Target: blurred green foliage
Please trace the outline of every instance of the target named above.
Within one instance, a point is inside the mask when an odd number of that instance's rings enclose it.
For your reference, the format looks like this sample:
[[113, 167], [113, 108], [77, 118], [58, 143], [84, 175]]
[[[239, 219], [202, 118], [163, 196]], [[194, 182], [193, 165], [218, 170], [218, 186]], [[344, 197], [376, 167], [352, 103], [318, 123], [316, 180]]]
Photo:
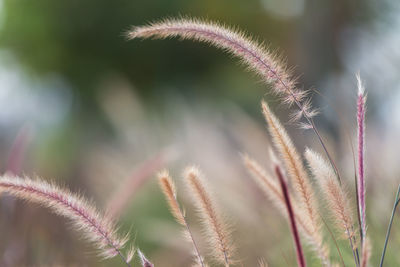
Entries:
[[[209, 88], [207, 93], [213, 95], [221, 90], [226, 97], [228, 91], [250, 92], [248, 79], [237, 83], [237, 69], [230, 70], [226, 74], [226, 69], [231, 63], [227, 56], [202, 44], [182, 43], [175, 41], [151, 42], [127, 41], [123, 33], [133, 25], [139, 25], [162, 18], [187, 15], [221, 21], [230, 25], [237, 25], [272, 44], [272, 48], [278, 48], [285, 50], [285, 54], [290, 56], [291, 51], [300, 41], [299, 36], [304, 18], [300, 17], [287, 20], [271, 17], [263, 8], [260, 0], [240, 1], [203, 1], [165, 0], [134, 1], [130, 0], [102, 1], [88, 0], [84, 1], [18, 0], [3, 0], [3, 21], [0, 33], [0, 46], [12, 51], [21, 62], [28, 66], [29, 70], [37, 74], [57, 73], [62, 75], [83, 100], [85, 104], [92, 103], [92, 95], [104, 76], [117, 73], [129, 78], [143, 95], [151, 97], [160, 90], [166, 90], [163, 84], [174, 85], [184, 93], [193, 91], [197, 85], [210, 84], [202, 89]], [[222, 86], [221, 81], [227, 83]]]

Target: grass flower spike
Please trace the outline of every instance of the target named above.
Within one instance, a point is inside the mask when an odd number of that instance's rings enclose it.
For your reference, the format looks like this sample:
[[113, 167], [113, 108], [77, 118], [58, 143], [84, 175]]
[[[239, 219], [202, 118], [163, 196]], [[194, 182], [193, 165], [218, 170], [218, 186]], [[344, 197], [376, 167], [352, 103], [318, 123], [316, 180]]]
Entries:
[[[285, 97], [284, 101], [290, 104], [302, 101], [307, 94], [303, 91], [296, 89], [295, 82], [290, 76], [288, 71], [279, 60], [262, 46], [253, 41], [242, 33], [222, 26], [216, 23], [211, 23], [195, 19], [174, 19], [172, 20], [166, 20], [146, 26], [138, 27], [134, 27], [128, 34], [128, 39], [141, 38], [148, 38], [152, 37], [157, 38], [180, 37], [183, 39], [191, 39], [207, 43], [227, 51], [238, 58], [267, 82], [274, 84], [273, 89], [276, 93]], [[304, 110], [311, 116], [313, 111]]]
[[261, 189], [263, 190], [266, 195], [276, 206], [278, 210], [283, 210], [285, 206], [283, 196], [278, 183], [266, 171], [253, 159], [246, 155], [242, 158], [245, 166]]
[[311, 170], [322, 191], [325, 198], [331, 209], [333, 217], [335, 220], [337, 227], [342, 230], [346, 233], [347, 237], [354, 237], [355, 233], [353, 227], [354, 229], [353, 221], [351, 213], [351, 209], [349, 205], [350, 202], [346, 194], [343, 189], [338, 183], [335, 176], [334, 172], [329, 164], [323, 159], [321, 155], [309, 149], [306, 149], [305, 156], [307, 160]]
[[186, 223], [184, 215], [182, 211], [179, 206], [179, 204], [176, 198], [176, 191], [175, 186], [169, 174], [166, 170], [164, 170], [158, 174], [159, 182], [167, 201], [172, 214], [175, 218], [176, 221], [180, 224], [186, 227]]
[[317, 253], [319, 257], [325, 265], [330, 265], [327, 249], [323, 243], [323, 236], [321, 230], [321, 225], [314, 194], [312, 187], [308, 179], [308, 176], [301, 159], [286, 131], [276, 116], [272, 112], [269, 107], [265, 102], [262, 102], [262, 107], [264, 116], [268, 125], [268, 128], [273, 140], [273, 142], [280, 155], [288, 173], [289, 177], [294, 184], [295, 192], [299, 202], [302, 215], [311, 230], [312, 235], [310, 236], [309, 241]]
[[103, 216], [83, 198], [76, 195], [65, 189], [61, 189], [55, 185], [41, 180], [34, 180], [27, 178], [14, 177], [10, 176], [2, 176], [0, 179], [0, 190], [8, 193], [16, 197], [26, 201], [33, 202], [48, 208], [55, 213], [67, 218], [72, 222], [76, 229], [80, 230], [88, 240], [93, 242], [99, 250], [102, 257], [106, 258], [110, 258], [118, 255], [129, 267], [130, 265], [126, 258], [121, 252], [128, 238], [122, 238], [118, 236], [116, 227], [112, 220]]
[[191, 241], [193, 245], [196, 258], [196, 262], [198, 266], [205, 267], [205, 265], [202, 256], [201, 256], [197, 245], [195, 241], [192, 233], [186, 220], [184, 212], [181, 209], [177, 200], [176, 195], [176, 191], [175, 186], [168, 172], [165, 170], [158, 174], [159, 182], [170, 208], [171, 212], [175, 218], [178, 223], [184, 227], [185, 236]]
[[361, 79], [359, 75], [357, 75], [358, 94], [357, 101], [357, 128], [358, 150], [358, 199], [360, 215], [361, 223], [361, 237], [363, 241], [366, 236], [366, 216], [365, 193], [365, 126], [366, 100], [365, 89], [362, 83]]
[[[276, 207], [279, 212], [286, 218], [288, 218], [286, 210], [286, 205], [285, 200], [280, 187], [280, 184], [276, 182], [276, 179], [273, 179], [271, 175], [264, 169], [254, 160], [247, 156], [244, 156], [243, 159], [245, 166], [259, 186]], [[305, 215], [298, 206], [296, 202], [294, 202], [290, 205], [292, 205], [299, 227], [300, 231], [308, 241], [313, 240], [313, 230]]]
[[204, 224], [204, 228], [210, 244], [212, 248], [212, 255], [218, 263], [228, 266], [232, 263], [233, 250], [227, 225], [223, 222], [220, 213], [216, 208], [211, 196], [205, 186], [200, 173], [196, 167], [188, 167], [184, 173], [185, 180], [190, 190], [192, 197], [202, 219]]
[[330, 165], [317, 153], [309, 149], [306, 149], [305, 156], [312, 172], [322, 191], [331, 212], [332, 217], [337, 227], [340, 231], [345, 233], [345, 237], [349, 240], [355, 262], [358, 264], [358, 252], [356, 242], [354, 226], [351, 209], [349, 205], [350, 202], [344, 190], [337, 180], [334, 172]]

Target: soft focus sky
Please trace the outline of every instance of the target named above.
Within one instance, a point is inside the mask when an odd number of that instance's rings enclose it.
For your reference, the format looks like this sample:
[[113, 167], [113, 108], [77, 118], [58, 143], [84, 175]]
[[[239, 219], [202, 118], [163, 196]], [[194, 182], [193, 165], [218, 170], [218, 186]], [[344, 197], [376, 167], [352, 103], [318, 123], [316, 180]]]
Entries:
[[[305, 89], [314, 89], [313, 102], [321, 111], [317, 122], [346, 172], [352, 174], [352, 159], [345, 132], [354, 137], [356, 83], [355, 74], [359, 71], [368, 93], [368, 155], [370, 176], [378, 176], [389, 183], [379, 188], [377, 180], [371, 180], [370, 189], [379, 197], [384, 197], [386, 191], [394, 192], [393, 186], [400, 173], [398, 142], [400, 130], [400, 2], [396, 0], [222, 0], [218, 1], [158, 0], [0, 0], [0, 170], [7, 171], [13, 144], [24, 143], [18, 172], [54, 179], [92, 198], [102, 207], [106, 207], [121, 184], [148, 163], [162, 155], [162, 167], [170, 167], [179, 178], [183, 167], [190, 162], [198, 164], [211, 176], [219, 178], [212, 182], [220, 189], [233, 176], [233, 190], [244, 203], [234, 204], [232, 194], [222, 198], [232, 216], [247, 213], [244, 192], [240, 192], [242, 179], [248, 174], [240, 167], [240, 153], [247, 152], [260, 159], [268, 156], [268, 139], [260, 111], [260, 101], [263, 97], [270, 102], [287, 122], [287, 112], [269, 93], [269, 89], [226, 54], [206, 45], [189, 41], [169, 40], [127, 41], [123, 34], [133, 25], [141, 25], [167, 17], [192, 16], [222, 22], [244, 30], [284, 57]], [[181, 249], [169, 234], [154, 233], [153, 227], [178, 232], [169, 217], [152, 175], [148, 174], [149, 178], [138, 185], [140, 193], [130, 199], [122, 216], [123, 226], [128, 229], [134, 223], [137, 241], [157, 260], [167, 255], [163, 247], [169, 247], [171, 252]], [[0, 253], [7, 256], [0, 265], [64, 262], [69, 257], [56, 254], [50, 257], [43, 252], [53, 240], [42, 233], [40, 247], [33, 256], [25, 252], [30, 249], [20, 244], [35, 237], [24, 222], [19, 221], [20, 232], [8, 234], [6, 238], [20, 253], [10, 255], [6, 245], [0, 245]], [[89, 254], [76, 256], [75, 238], [69, 237], [65, 250], [71, 251], [70, 263], [94, 264]], [[239, 228], [244, 231], [257, 224], [261, 216], [250, 213], [241, 219]], [[300, 147], [315, 141], [310, 135], [289, 127]], [[371, 202], [371, 209], [378, 209], [389, 200]], [[267, 246], [250, 252], [259, 257]], [[19, 218], [6, 204], [1, 208]], [[280, 240], [271, 230], [267, 239]], [[377, 213], [386, 216], [389, 206]], [[245, 245], [252, 239], [241, 236]], [[3, 218], [3, 227], [12, 224]]]

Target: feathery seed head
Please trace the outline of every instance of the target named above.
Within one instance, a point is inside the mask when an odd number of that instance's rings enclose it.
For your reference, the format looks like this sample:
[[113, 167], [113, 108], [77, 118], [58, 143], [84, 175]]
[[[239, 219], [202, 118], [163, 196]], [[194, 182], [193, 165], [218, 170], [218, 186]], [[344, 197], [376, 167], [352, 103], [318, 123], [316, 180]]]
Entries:
[[312, 221], [314, 220], [316, 211], [313, 206], [314, 198], [312, 188], [308, 180], [308, 176], [303, 165], [301, 158], [288, 134], [279, 120], [272, 112], [267, 103], [263, 101], [262, 106], [264, 116], [268, 125], [268, 129], [272, 137], [274, 146], [277, 149], [288, 172], [289, 177], [295, 186], [296, 192], [304, 206], [308, 210], [309, 216]]
[[194, 202], [202, 219], [206, 233], [209, 238], [209, 242], [212, 248], [211, 253], [216, 261], [222, 264], [228, 265], [232, 260], [233, 250], [227, 225], [223, 222], [221, 214], [217, 209], [211, 195], [205, 185], [201, 174], [198, 168], [193, 166], [187, 168], [184, 172], [185, 180], [190, 190]]
[[272, 54], [263, 46], [258, 44], [242, 32], [226, 27], [217, 23], [212, 23], [196, 19], [169, 19], [156, 23], [152, 23], [146, 26], [134, 27], [127, 34], [128, 39], [143, 38], [157, 38], [180, 37], [183, 39], [190, 39], [207, 43], [228, 52], [242, 61], [249, 69], [257, 74], [267, 83], [272, 85], [272, 91], [282, 97], [282, 101], [290, 106], [294, 104], [301, 110], [301, 114], [308, 117], [309, 120], [314, 114], [310, 109], [303, 104], [303, 100], [306, 98], [307, 92], [296, 88], [296, 80], [292, 78], [289, 70], [276, 55]]
[[317, 210], [315, 195], [301, 158], [287, 132], [279, 120], [273, 113], [266, 102], [262, 101], [262, 108], [265, 119], [268, 125], [268, 129], [275, 147], [279, 153], [288, 173], [288, 176], [294, 185], [295, 193], [299, 203], [299, 209], [298, 213], [311, 230], [311, 236], [309, 236], [309, 242], [313, 247], [325, 265], [329, 265], [328, 251], [323, 243], [323, 236], [321, 230], [321, 225], [319, 216]]
[[181, 209], [177, 200], [175, 186], [171, 178], [165, 169], [158, 174], [160, 185], [166, 198], [170, 208], [171, 212], [175, 218], [178, 223], [184, 227], [183, 233], [185, 238], [193, 244], [194, 251], [195, 257], [195, 261], [198, 266], [205, 267], [205, 265], [201, 255], [200, 254], [198, 247], [191, 232], [188, 224], [185, 218], [185, 213]]
[[136, 250], [132, 245], [128, 251], [126, 258], [126, 259], [128, 263], [132, 261], [136, 251]]
[[339, 229], [344, 232], [346, 238], [353, 238], [355, 235], [351, 209], [349, 205], [350, 202], [345, 191], [340, 185], [337, 180], [334, 171], [330, 165], [323, 159], [321, 155], [307, 148], [305, 152], [305, 157], [314, 176], [321, 188], [324, 196], [330, 208], [337, 227]]
[[169, 175], [168, 171], [164, 170], [163, 169], [158, 175], [160, 187], [161, 187], [169, 206], [170, 210], [172, 214], [175, 218], [178, 223], [184, 226], [186, 224], [185, 221], [184, 215], [181, 210], [179, 206], [179, 204], [176, 198], [176, 191], [175, 186], [170, 176]]
[[[246, 167], [256, 182], [276, 207], [279, 212], [287, 219], [287, 216], [284, 198], [281, 190], [276, 180], [264, 169], [255, 161], [246, 155], [242, 158]], [[312, 244], [313, 235], [313, 231], [308, 219], [298, 206], [296, 202], [293, 202], [292, 205], [296, 214], [296, 220], [298, 221], [301, 232], [307, 239]]]
[[278, 210], [284, 210], [284, 206], [282, 193], [276, 180], [271, 177], [255, 160], [251, 158], [247, 155], [243, 155], [243, 161], [245, 166], [255, 181], [264, 192], [271, 201], [277, 206]]
[[125, 260], [122, 256], [121, 251], [127, 240], [118, 236], [116, 226], [112, 220], [102, 215], [91, 205], [81, 197], [74, 194], [67, 190], [60, 188], [53, 184], [38, 179], [34, 180], [27, 178], [13, 177], [5, 175], [0, 177], [0, 190], [4, 191], [18, 198], [41, 205], [48, 208], [52, 211], [70, 220], [77, 230], [81, 231], [84, 235], [84, 237], [95, 244], [99, 250], [102, 257], [107, 258], [113, 257], [119, 254]]

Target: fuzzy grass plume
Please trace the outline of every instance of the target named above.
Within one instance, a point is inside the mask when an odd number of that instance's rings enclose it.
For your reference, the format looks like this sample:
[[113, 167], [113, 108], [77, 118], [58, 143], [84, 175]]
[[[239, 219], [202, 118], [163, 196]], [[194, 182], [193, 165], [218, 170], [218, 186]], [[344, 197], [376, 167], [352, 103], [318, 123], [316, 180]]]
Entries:
[[158, 174], [159, 183], [162, 190], [168, 203], [171, 212], [177, 222], [184, 227], [185, 237], [186, 235], [193, 245], [196, 258], [196, 263], [198, 266], [205, 267], [205, 264], [199, 250], [192, 233], [186, 220], [184, 211], [180, 207], [176, 195], [176, 191], [175, 186], [167, 170], [164, 170]]
[[[285, 212], [286, 206], [284, 197], [281, 190], [280, 186], [272, 176], [253, 159], [248, 156], [244, 156], [243, 159], [245, 165], [247, 169], [255, 181], [264, 192], [265, 194], [272, 202], [276, 207], [277, 210], [287, 219], [287, 212]], [[300, 212], [300, 209], [295, 201], [292, 204], [298, 224], [302, 234], [309, 240], [313, 240], [313, 230], [311, 226], [308, 222], [308, 219], [304, 217], [304, 212]]]
[[180, 207], [176, 197], [176, 191], [175, 186], [168, 172], [169, 171], [164, 170], [158, 174], [159, 183], [162, 190], [168, 203], [171, 212], [177, 222], [183, 226], [186, 226], [186, 223], [184, 215]]
[[[279, 60], [264, 47], [258, 44], [241, 32], [229, 28], [216, 23], [207, 22], [197, 19], [168, 19], [157, 23], [153, 23], [146, 26], [134, 27], [129, 31], [127, 35], [129, 39], [142, 38], [157, 38], [180, 37], [183, 39], [191, 39], [208, 43], [218, 48], [225, 50], [242, 61], [247, 66], [264, 80], [268, 83], [272, 83], [274, 92], [280, 95], [284, 96], [284, 101], [289, 104], [300, 103], [306, 97], [306, 92], [296, 89], [296, 81], [291, 78], [287, 69]], [[304, 107], [305, 112], [310, 116], [313, 115], [312, 111]]]
[[355, 236], [354, 226], [351, 209], [349, 205], [350, 202], [345, 191], [339, 184], [336, 179], [334, 172], [329, 164], [323, 159], [321, 155], [309, 149], [306, 149], [305, 156], [307, 160], [311, 170], [323, 193], [323, 195], [330, 208], [332, 214], [338, 228], [345, 233], [347, 237], [351, 238]]
[[144, 38], [160, 38], [179, 37], [183, 39], [190, 39], [207, 43], [224, 50], [238, 58], [252, 71], [262, 78], [265, 83], [272, 84], [272, 91], [281, 97], [283, 103], [297, 106], [297, 112], [292, 114], [292, 121], [298, 121], [304, 118], [306, 123], [301, 123], [304, 128], [312, 128], [317, 137], [337, 175], [338, 180], [340, 181], [340, 174], [312, 118], [319, 112], [312, 108], [310, 98], [307, 97], [308, 92], [297, 88], [296, 83], [287, 67], [279, 60], [277, 56], [269, 52], [264, 46], [259, 44], [241, 32], [219, 24], [205, 21], [198, 19], [166, 19], [159, 22], [150, 24], [146, 26], [134, 27], [126, 34], [129, 39]]
[[[76, 229], [83, 233], [86, 239], [94, 243], [99, 250], [99, 254], [105, 258], [110, 258], [119, 256], [127, 266], [130, 266], [127, 257], [123, 255], [122, 250], [128, 238], [122, 238], [118, 235], [116, 226], [111, 219], [103, 216], [92, 206], [85, 200], [81, 197], [76, 195], [65, 189], [62, 189], [51, 183], [46, 182], [42, 180], [16, 177], [6, 175], [0, 177], [0, 191], [6, 192], [18, 198], [29, 202], [33, 202], [48, 208], [55, 213], [67, 218], [72, 222]], [[132, 256], [132, 248], [128, 254]]]
[[282, 210], [284, 207], [284, 201], [282, 193], [276, 180], [271, 177], [265, 169], [261, 167], [259, 163], [258, 163], [247, 155], [243, 155], [243, 162], [245, 166], [258, 185], [264, 192], [267, 197], [275, 204], [278, 210]]
[[294, 184], [295, 194], [298, 200], [301, 209], [302, 217], [305, 218], [311, 229], [312, 234], [308, 240], [315, 250], [324, 265], [330, 265], [329, 260], [328, 250], [323, 243], [323, 237], [321, 229], [321, 224], [317, 208], [315, 196], [306, 171], [301, 158], [295, 148], [291, 139], [277, 117], [272, 112], [266, 102], [262, 102], [262, 107], [264, 116], [268, 125], [268, 129], [272, 138], [274, 146], [277, 149], [288, 172], [289, 177]]
[[305, 157], [314, 176], [320, 187], [327, 204], [329, 208], [337, 229], [345, 233], [345, 237], [349, 240], [350, 245], [356, 265], [359, 262], [358, 253], [356, 242], [354, 226], [351, 207], [349, 206], [350, 202], [344, 189], [338, 182], [334, 172], [330, 165], [323, 159], [321, 155], [309, 149], [306, 149]]
[[185, 180], [190, 190], [192, 197], [202, 219], [204, 224], [204, 228], [211, 246], [212, 255], [217, 262], [226, 266], [232, 265], [233, 250], [227, 225], [223, 221], [220, 213], [216, 208], [213, 200], [209, 192], [206, 188], [199, 170], [195, 167], [188, 167], [184, 173]]

